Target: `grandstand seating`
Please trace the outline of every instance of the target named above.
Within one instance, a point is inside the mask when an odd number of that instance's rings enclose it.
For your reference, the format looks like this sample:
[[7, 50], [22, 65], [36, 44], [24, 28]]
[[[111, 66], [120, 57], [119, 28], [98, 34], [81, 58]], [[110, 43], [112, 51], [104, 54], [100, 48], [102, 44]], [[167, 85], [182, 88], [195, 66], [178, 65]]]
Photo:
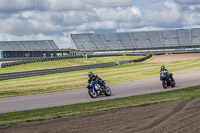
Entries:
[[25, 49], [37, 50], [41, 48], [39, 47], [38, 46], [35, 42], [30, 41], [32, 42], [30, 42], [24, 41], [26, 42], [20, 42], [27, 48]]
[[132, 34], [135, 40], [136, 46], [138, 48], [147, 48], [151, 47], [150, 39], [149, 38], [147, 32], [136, 32]]
[[11, 41], [13, 42], [7, 42], [7, 44], [11, 47], [16, 50], [26, 50], [26, 49], [22, 43], [15, 41]]
[[191, 36], [191, 44], [194, 45], [200, 45], [200, 29], [192, 29]]
[[45, 49], [43, 50], [48, 49], [56, 49], [58, 48], [54, 48], [54, 44], [53, 46], [49, 41], [34, 41], [40, 49]]
[[[57, 50], [56, 49], [58, 50], [59, 48], [58, 47], [53, 40], [45, 40], [42, 42], [44, 42], [48, 44], [48, 46], [51, 45], [53, 49]], [[37, 41], [36, 41], [34, 42], [39, 42]]]
[[96, 45], [97, 49], [102, 50], [104, 49], [109, 50], [110, 49], [108, 44], [105, 42], [103, 38], [104, 38], [104, 36], [99, 34], [89, 34], [90, 37], [94, 44]]
[[158, 31], [152, 32], [153, 31], [149, 32], [148, 33], [152, 46], [155, 47], [163, 47], [163, 43], [162, 43], [160, 35]]
[[91, 33], [87, 34], [71, 34], [71, 37], [73, 41], [77, 47], [80, 51], [106, 51], [111, 50], [109, 51], [118, 50], [133, 50], [148, 49], [169, 48], [177, 48], [190, 47], [194, 46], [196, 47], [200, 47], [200, 28], [195, 28], [197, 29], [178, 29], [174, 30], [152, 31], [131, 32], [121, 33], [117, 33], [95, 34]]
[[179, 46], [177, 33], [176, 30], [172, 30], [168, 31], [163, 31], [162, 34], [163, 32], [163, 37], [164, 47], [168, 47]]
[[127, 49], [131, 49], [136, 48], [136, 44], [134, 40], [134, 37], [133, 39], [131, 33], [119, 33], [118, 35], [123, 44], [126, 50]]
[[16, 51], [18, 50], [22, 51], [26, 51], [26, 50], [30, 51], [31, 50], [59, 50], [59, 49], [56, 44], [55, 44], [53, 40], [40, 40], [38, 41], [0, 41], [0, 50]]
[[7, 44], [9, 43], [2, 41], [4, 42], [0, 42], [0, 49], [13, 50], [13, 48], [9, 45]]
[[115, 49], [125, 49], [122, 42], [117, 34], [104, 34], [104, 39], [105, 37], [106, 42], [109, 46], [110, 48]]
[[189, 34], [189, 30], [185, 30], [181, 29], [179, 30], [177, 30], [178, 37], [180, 46], [186, 46], [190, 44]]
[[84, 47], [84, 49], [88, 49], [93, 50], [97, 49], [96, 45], [95, 45], [89, 35], [88, 34], [86, 35], [78, 35], [78, 38], [82, 41], [80, 42]]

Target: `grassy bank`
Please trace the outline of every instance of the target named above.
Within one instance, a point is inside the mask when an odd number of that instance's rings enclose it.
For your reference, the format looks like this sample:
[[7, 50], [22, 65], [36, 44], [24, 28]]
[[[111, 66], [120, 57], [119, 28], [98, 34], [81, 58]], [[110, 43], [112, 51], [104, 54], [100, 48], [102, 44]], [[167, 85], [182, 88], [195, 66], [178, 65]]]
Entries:
[[51, 108], [39, 109], [27, 111], [16, 112], [10, 113], [0, 114], [0, 125], [5, 124], [22, 122], [37, 121], [43, 120], [60, 118], [64, 117], [91, 113], [95, 112], [111, 110], [116, 109], [132, 107], [139, 106], [144, 106], [156, 103], [163, 102], [173, 101], [187, 99], [196, 98], [200, 98], [200, 86], [195, 86], [197, 87], [192, 87], [178, 90], [174, 90], [165, 92], [155, 93], [143, 95], [127, 97], [101, 101], [85, 103], [70, 105], [55, 107]]
[[85, 88], [85, 86], [87, 82], [88, 77], [87, 76], [88, 71], [92, 71], [99, 75], [102, 78], [106, 80], [108, 84], [134, 80], [157, 76], [159, 75], [160, 66], [164, 64], [169, 71], [173, 73], [196, 68], [199, 68], [200, 64], [200, 59], [195, 59], [197, 60], [180, 61], [167, 63], [150, 63], [146, 62], [138, 63], [131, 63], [118, 66], [111, 67], [98, 69], [85, 70], [65, 73], [53, 74], [41, 76], [30, 77], [18, 79], [8, 80], [4, 81], [0, 81], [0, 97], [16, 96], [21, 95], [40, 93], [49, 92], [59, 91], [64, 90], [80, 88]]
[[59, 60], [51, 61], [39, 62], [31, 63], [20, 65], [5, 68], [1, 68], [0, 71], [1, 69], [0, 73], [16, 72], [21, 71], [35, 70], [44, 69], [55, 68], [64, 67], [75, 66], [84, 65], [100, 63], [111, 62], [115, 61], [117, 62], [121, 60], [131, 60], [140, 58], [143, 56], [112, 56], [108, 57], [100, 57], [86, 58], [68, 59]]

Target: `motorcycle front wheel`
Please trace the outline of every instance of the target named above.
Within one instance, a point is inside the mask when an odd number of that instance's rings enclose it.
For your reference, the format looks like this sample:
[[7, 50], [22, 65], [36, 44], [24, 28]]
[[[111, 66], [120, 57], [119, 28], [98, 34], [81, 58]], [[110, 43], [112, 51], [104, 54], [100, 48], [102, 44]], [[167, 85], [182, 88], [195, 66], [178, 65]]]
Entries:
[[93, 89], [88, 89], [88, 94], [89, 92], [90, 97], [95, 98], [97, 97], [97, 92]]
[[163, 80], [162, 83], [163, 88], [166, 89], [167, 87], [167, 80]]
[[112, 94], [111, 89], [107, 86], [105, 86], [105, 94], [106, 96], [110, 96]]

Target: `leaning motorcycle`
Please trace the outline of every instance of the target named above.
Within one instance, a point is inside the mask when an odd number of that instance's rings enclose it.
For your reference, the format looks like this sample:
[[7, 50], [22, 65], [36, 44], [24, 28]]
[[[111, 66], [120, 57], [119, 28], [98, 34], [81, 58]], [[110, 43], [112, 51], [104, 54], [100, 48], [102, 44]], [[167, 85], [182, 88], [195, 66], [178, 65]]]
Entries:
[[111, 89], [107, 86], [105, 86], [105, 81], [106, 83], [105, 79], [103, 82], [103, 86], [100, 86], [96, 80], [96, 82], [92, 82], [89, 84], [87, 84], [88, 92], [88, 93], [92, 98], [96, 98], [97, 96], [102, 95], [110, 96], [111, 94]]
[[175, 81], [173, 77], [173, 73], [163, 72], [163, 70], [160, 74], [160, 80], [162, 81], [162, 85], [165, 90], [168, 86], [175, 87]]

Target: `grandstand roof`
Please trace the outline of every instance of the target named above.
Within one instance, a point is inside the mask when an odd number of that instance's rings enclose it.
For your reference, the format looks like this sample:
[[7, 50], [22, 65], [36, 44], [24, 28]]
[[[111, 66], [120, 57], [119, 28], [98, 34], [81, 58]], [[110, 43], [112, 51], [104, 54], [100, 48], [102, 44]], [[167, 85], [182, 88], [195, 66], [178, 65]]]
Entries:
[[0, 50], [3, 51], [39, 51], [46, 50], [44, 51], [53, 50], [59, 50], [58, 46], [57, 46], [53, 40], [35, 40], [31, 41], [0, 41]]
[[128, 32], [116, 33], [96, 34], [92, 33], [80, 34], [71, 34], [71, 37], [77, 48], [81, 51], [106, 51], [127, 50], [131, 50], [154, 49], [175, 48], [187, 48], [200, 47], [200, 28], [196, 28], [192, 29], [176, 29], [170, 30], [154, 31], [150, 31]]

